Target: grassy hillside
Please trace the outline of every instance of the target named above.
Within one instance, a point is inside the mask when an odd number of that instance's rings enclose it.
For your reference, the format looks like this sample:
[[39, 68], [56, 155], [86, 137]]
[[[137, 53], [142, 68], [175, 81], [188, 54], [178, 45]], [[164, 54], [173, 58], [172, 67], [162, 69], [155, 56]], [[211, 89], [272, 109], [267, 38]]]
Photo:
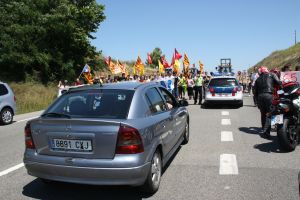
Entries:
[[28, 82], [29, 83], [9, 83], [10, 86], [14, 92], [15, 95], [17, 100], [16, 99], [17, 105], [17, 114], [19, 114], [36, 111], [42, 110], [47, 108], [50, 103], [52, 103], [57, 96], [57, 87], [52, 85], [53, 86], [45, 86], [41, 84]]
[[295, 66], [300, 65], [300, 43], [297, 44], [287, 49], [273, 52], [271, 55], [265, 58], [254, 66], [266, 66], [271, 69], [276, 67], [280, 69], [285, 65], [289, 63], [290, 65], [291, 63], [291, 69], [295, 69]]

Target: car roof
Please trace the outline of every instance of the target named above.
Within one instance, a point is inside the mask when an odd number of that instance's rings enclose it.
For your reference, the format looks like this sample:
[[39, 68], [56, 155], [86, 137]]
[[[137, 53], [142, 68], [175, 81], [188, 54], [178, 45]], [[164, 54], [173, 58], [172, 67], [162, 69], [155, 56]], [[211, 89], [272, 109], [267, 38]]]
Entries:
[[231, 76], [215, 76], [217, 77], [212, 77], [212, 79], [219, 79], [224, 78], [228, 78], [232, 79], [233, 77], [235, 79], [237, 77]]
[[70, 91], [76, 91], [94, 89], [111, 89], [128, 90], [135, 90], [139, 88], [144, 88], [151, 85], [156, 86], [157, 84], [157, 82], [142, 83], [138, 82], [127, 82], [123, 81], [125, 82], [114, 83], [100, 84], [88, 85], [78, 86], [75, 88], [70, 88]]

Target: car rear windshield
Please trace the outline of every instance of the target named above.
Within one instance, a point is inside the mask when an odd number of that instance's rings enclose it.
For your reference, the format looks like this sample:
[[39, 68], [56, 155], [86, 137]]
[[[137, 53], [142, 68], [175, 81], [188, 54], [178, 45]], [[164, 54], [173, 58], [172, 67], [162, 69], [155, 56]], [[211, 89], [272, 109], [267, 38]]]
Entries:
[[209, 86], [214, 87], [228, 87], [237, 86], [238, 84], [237, 80], [234, 78], [215, 78], [217, 79], [212, 79], [210, 82]]
[[68, 116], [72, 118], [97, 118], [120, 119], [126, 119], [128, 114], [129, 108], [133, 97], [134, 91], [128, 90], [114, 90], [103, 89], [101, 90], [94, 90], [74, 91], [61, 96], [59, 100], [54, 103], [44, 114], [43, 116], [60, 117]]

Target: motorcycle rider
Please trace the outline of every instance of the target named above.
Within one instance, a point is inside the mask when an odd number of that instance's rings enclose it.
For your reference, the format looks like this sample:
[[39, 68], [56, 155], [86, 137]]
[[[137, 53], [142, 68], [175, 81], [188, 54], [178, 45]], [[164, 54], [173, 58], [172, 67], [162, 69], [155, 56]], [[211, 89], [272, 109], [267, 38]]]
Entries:
[[258, 108], [260, 109], [261, 115], [262, 132], [261, 132], [260, 136], [264, 138], [270, 138], [271, 122], [271, 108], [274, 89], [275, 85], [282, 87], [282, 83], [274, 73], [270, 73], [268, 69], [266, 67], [262, 66], [259, 69], [259, 76], [255, 82], [254, 88], [254, 95], [257, 100]]

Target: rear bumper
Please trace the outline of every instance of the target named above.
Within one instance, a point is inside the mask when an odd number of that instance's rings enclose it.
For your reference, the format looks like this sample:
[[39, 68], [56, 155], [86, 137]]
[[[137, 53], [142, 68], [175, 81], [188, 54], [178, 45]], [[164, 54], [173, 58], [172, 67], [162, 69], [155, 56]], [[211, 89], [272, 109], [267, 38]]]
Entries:
[[205, 100], [205, 103], [212, 104], [231, 104], [233, 105], [242, 104], [243, 101], [241, 100]]
[[[151, 167], [151, 163], [146, 163], [142, 165], [137, 166], [125, 167], [120, 167], [116, 166], [112, 167], [101, 167], [101, 160], [97, 167], [93, 166], [77, 166], [73, 163], [58, 164], [52, 163], [48, 163], [44, 161], [30, 160], [27, 154], [24, 158], [24, 163], [28, 173], [30, 175], [41, 178], [56, 181], [73, 183], [95, 185], [124, 185], [137, 186], [142, 185], [145, 181]], [[81, 161], [87, 163], [91, 162], [91, 159], [81, 159]], [[98, 161], [93, 161], [94, 163]]]
[[[235, 103], [242, 102], [243, 100], [243, 95], [238, 93], [237, 92], [236, 96], [212, 96], [212, 94], [211, 93], [207, 93], [205, 96], [205, 102], [209, 102], [222, 103]], [[229, 95], [231, 95], [230, 93]]]

